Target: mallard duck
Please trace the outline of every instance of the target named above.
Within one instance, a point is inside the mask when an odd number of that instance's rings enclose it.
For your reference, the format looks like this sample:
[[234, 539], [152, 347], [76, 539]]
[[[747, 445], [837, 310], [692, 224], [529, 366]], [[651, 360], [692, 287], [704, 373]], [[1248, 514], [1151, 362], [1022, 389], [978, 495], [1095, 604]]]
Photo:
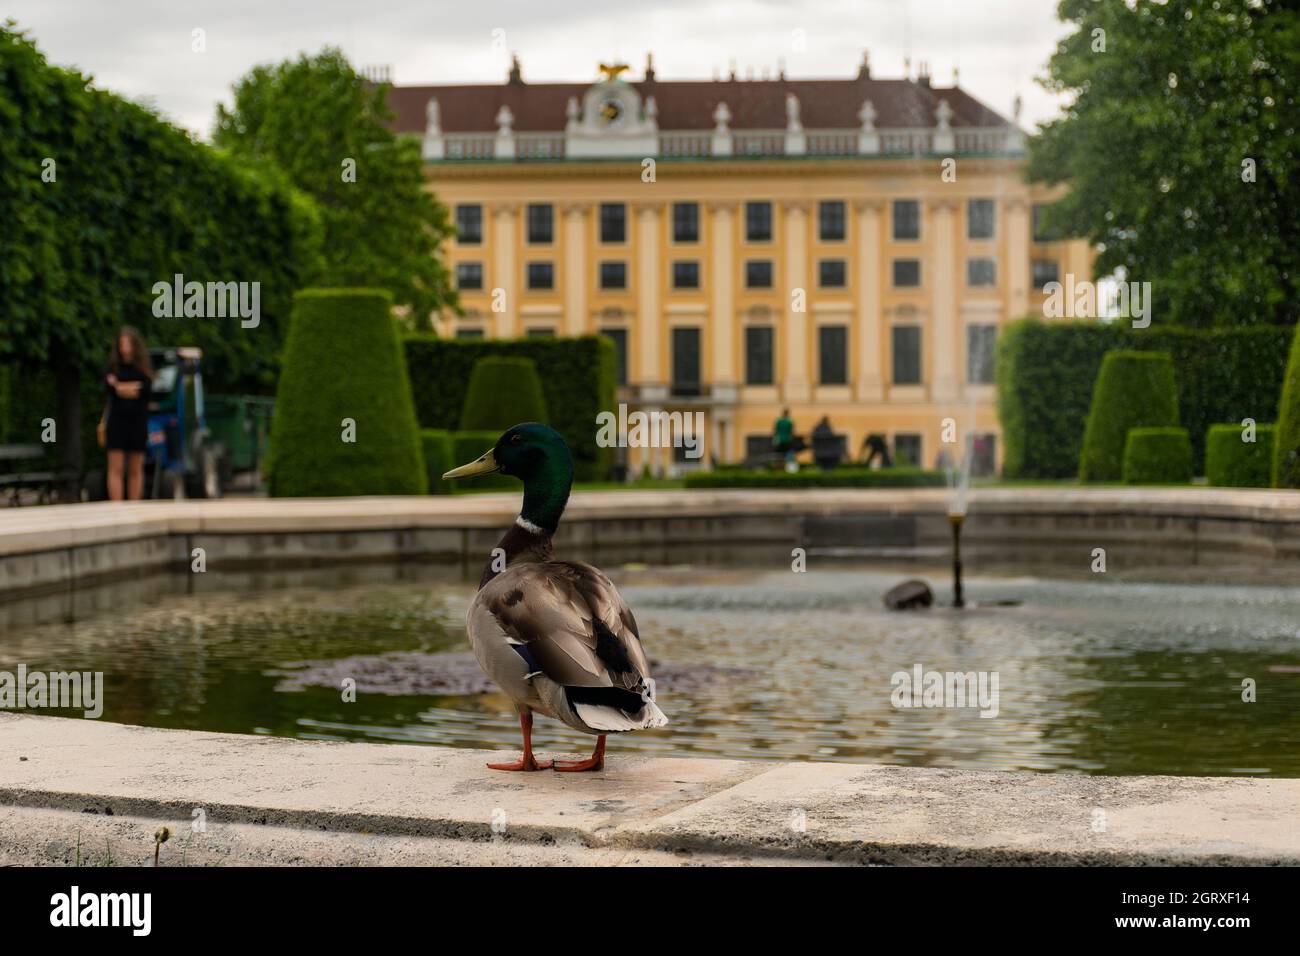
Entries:
[[[590, 564], [557, 560], [551, 543], [572, 489], [573, 465], [569, 448], [560, 434], [543, 424], [525, 423], [509, 428], [481, 458], [445, 473], [446, 480], [499, 472], [524, 481], [522, 511], [490, 556], [467, 614], [466, 627], [475, 657], [485, 672], [513, 701], [519, 714], [524, 750], [519, 761], [487, 764], [492, 769], [510, 771], [591, 771], [603, 769], [606, 734], [665, 726], [668, 720], [655, 701], [655, 686], [632, 612], [608, 577]], [[591, 758], [577, 761], [537, 761], [530, 746], [534, 710], [598, 738]]]

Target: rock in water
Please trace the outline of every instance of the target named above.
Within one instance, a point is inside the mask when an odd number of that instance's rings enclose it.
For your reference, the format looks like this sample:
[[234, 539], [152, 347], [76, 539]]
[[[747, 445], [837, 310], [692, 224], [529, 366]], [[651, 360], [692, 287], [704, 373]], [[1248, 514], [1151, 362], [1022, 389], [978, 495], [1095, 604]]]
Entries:
[[890, 589], [884, 596], [883, 600], [887, 608], [891, 610], [909, 610], [932, 607], [934, 600], [933, 592], [927, 582], [917, 579], [903, 582]]

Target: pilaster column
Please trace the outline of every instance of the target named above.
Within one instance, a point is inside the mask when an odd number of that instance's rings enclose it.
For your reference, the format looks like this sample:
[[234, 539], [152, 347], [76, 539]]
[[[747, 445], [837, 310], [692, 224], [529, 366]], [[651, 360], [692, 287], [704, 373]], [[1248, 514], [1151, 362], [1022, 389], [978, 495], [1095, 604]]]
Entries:
[[563, 332], [568, 335], [581, 335], [587, 330], [587, 272], [586, 215], [589, 204], [573, 203], [563, 206], [564, 309]]
[[957, 397], [957, 359], [958, 351], [955, 283], [956, 279], [955, 245], [956, 201], [949, 199], [936, 199], [928, 202], [929, 221], [928, 227], [933, 238], [933, 262], [929, 272], [932, 292], [932, 333], [933, 377], [930, 394], [933, 401], [940, 403], [954, 401]]
[[660, 275], [659, 252], [659, 203], [634, 203], [637, 222], [637, 298], [638, 302], [636, 372], [640, 387], [660, 391], [670, 379], [664, 364], [660, 348], [662, 325], [659, 297]]
[[710, 281], [712, 292], [711, 315], [711, 383], [714, 387], [723, 386], [734, 387], [738, 381], [735, 364], [735, 343], [737, 319], [735, 307], [735, 276], [733, 226], [736, 202], [717, 202], [708, 204], [711, 221], [711, 264]]
[[[783, 399], [788, 402], [806, 402], [811, 398], [808, 374], [807, 263], [808, 201], [788, 201], [783, 203], [785, 238], [785, 269], [786, 355], [783, 382]], [[795, 290], [802, 290], [800, 309], [795, 310]]]
[[1005, 201], [1004, 207], [1006, 226], [1007, 286], [1009, 319], [1023, 318], [1029, 311], [1030, 277], [1030, 250], [1031, 228], [1030, 203], [1021, 197]]
[[492, 239], [494, 260], [490, 306], [492, 310], [492, 336], [502, 338], [510, 338], [518, 335], [517, 270], [516, 259], [518, 203], [495, 203], [490, 208], [495, 220]]
[[853, 205], [857, 218], [858, 243], [857, 310], [858, 376], [856, 386], [856, 400], [860, 402], [882, 402], [884, 398], [881, 358], [881, 337], [882, 333], [880, 255], [882, 199], [857, 200]]

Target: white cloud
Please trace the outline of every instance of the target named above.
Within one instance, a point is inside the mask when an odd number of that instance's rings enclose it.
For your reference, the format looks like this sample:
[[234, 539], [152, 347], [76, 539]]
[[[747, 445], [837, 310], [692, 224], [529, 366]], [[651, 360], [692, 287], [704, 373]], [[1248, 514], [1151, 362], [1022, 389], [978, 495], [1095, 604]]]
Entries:
[[[787, 0], [632, 0], [469, 3], [421, 0], [315, 0], [309, 3], [269, 3], [264, 0], [197, 0], [183, 5], [163, 0], [59, 0], [10, 0], [8, 14], [30, 33], [51, 61], [93, 74], [98, 84], [128, 97], [152, 103], [171, 119], [206, 137], [218, 100], [228, 100], [231, 85], [251, 66], [336, 44], [359, 66], [390, 64], [397, 83], [502, 82], [512, 50], [520, 55], [526, 81], [595, 80], [597, 63], [617, 57], [633, 65], [636, 76], [651, 50], [660, 79], [708, 78], [736, 63], [739, 75], [774, 73], [782, 60], [790, 77], [852, 76], [866, 48], [876, 76], [901, 77], [904, 57], [929, 62], [935, 83], [948, 86], [956, 63], [964, 89], [1006, 115], [1016, 94], [1023, 96], [1025, 126], [1057, 114], [1059, 100], [1033, 83], [1064, 30], [1048, 0]], [[191, 31], [206, 30], [206, 53], [191, 52]], [[505, 49], [493, 49], [493, 30], [505, 30]], [[803, 30], [802, 49], [794, 43], [794, 30]]]

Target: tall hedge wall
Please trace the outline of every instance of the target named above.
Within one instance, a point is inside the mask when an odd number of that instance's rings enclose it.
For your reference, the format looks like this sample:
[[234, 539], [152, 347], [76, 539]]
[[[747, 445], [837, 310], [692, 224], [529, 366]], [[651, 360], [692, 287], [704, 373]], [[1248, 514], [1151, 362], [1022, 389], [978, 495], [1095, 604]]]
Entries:
[[[284, 354], [268, 455], [269, 492], [274, 496], [327, 496], [425, 494], [427, 483], [419, 436], [389, 294], [377, 289], [312, 289], [297, 293]], [[343, 420], [355, 422], [355, 441], [343, 441]]]
[[551, 426], [564, 436], [574, 457], [576, 481], [600, 480], [606, 476], [613, 461], [613, 449], [599, 448], [596, 443], [596, 416], [602, 410], [615, 410], [616, 350], [612, 342], [600, 335], [569, 338], [505, 340], [446, 340], [414, 335], [405, 341], [405, 352], [420, 427], [458, 430], [466, 392], [476, 361], [487, 356], [523, 357], [533, 360], [540, 376]]
[[1261, 423], [1275, 420], [1292, 329], [1273, 327], [1250, 327], [1207, 330], [1153, 327], [1141, 331], [1125, 325], [1028, 319], [1010, 324], [999, 337], [997, 364], [998, 403], [1004, 443], [1004, 475], [1009, 478], [1060, 478], [1077, 476], [1080, 452], [1094, 384], [1105, 352], [1116, 349], [1165, 351], [1172, 356], [1178, 385], [1180, 422], [1190, 431], [1196, 473], [1203, 473], [1205, 437], [1211, 424], [1253, 418]]

